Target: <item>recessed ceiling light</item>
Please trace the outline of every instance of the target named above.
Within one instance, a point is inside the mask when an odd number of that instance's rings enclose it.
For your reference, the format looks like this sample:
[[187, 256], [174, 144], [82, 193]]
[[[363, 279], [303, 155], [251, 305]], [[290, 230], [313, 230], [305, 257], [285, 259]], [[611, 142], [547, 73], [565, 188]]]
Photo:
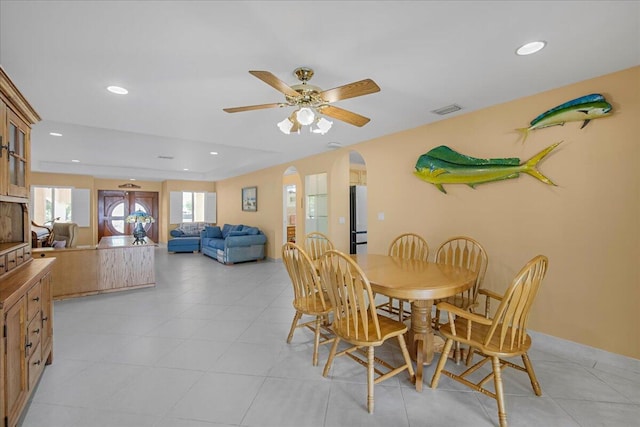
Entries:
[[128, 94], [128, 90], [122, 87], [116, 86], [109, 86], [108, 85], [107, 90], [115, 94], [124, 95]]
[[137, 179], [133, 178], [128, 179], [131, 181], [135, 181]]
[[528, 55], [538, 52], [546, 46], [546, 42], [544, 41], [535, 41], [533, 42], [527, 43], [520, 47], [516, 50], [516, 54], [521, 56]]
[[74, 160], [70, 160], [75, 163], [79, 163], [80, 161], [76, 159], [72, 159]]
[[52, 136], [56, 136], [59, 137], [63, 135], [60, 133], [55, 132], [51, 132], [48, 134]]
[[212, 155], [218, 155], [218, 152], [212, 151], [209, 153]]
[[189, 169], [187, 168], [182, 169], [185, 171], [189, 171]]

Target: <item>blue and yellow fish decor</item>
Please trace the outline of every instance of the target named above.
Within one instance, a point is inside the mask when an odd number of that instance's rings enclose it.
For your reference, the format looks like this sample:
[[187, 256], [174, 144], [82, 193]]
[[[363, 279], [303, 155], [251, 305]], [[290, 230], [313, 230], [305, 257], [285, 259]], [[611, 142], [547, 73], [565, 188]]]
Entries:
[[529, 127], [517, 129], [522, 135], [523, 144], [526, 139], [530, 131], [558, 125], [563, 125], [568, 122], [582, 121], [583, 123], [580, 129], [584, 128], [591, 120], [609, 116], [612, 112], [612, 107], [601, 94], [590, 94], [568, 101], [549, 110], [541, 114], [532, 120]]
[[475, 158], [461, 154], [446, 146], [439, 146], [420, 156], [415, 167], [414, 175], [421, 179], [434, 185], [442, 192], [446, 194], [443, 184], [466, 184], [473, 188], [478, 184], [516, 178], [522, 173], [528, 174], [549, 185], [556, 185], [536, 168], [537, 164], [557, 147], [562, 142], [558, 142], [546, 148], [522, 164], [519, 158], [507, 158], [485, 159]]

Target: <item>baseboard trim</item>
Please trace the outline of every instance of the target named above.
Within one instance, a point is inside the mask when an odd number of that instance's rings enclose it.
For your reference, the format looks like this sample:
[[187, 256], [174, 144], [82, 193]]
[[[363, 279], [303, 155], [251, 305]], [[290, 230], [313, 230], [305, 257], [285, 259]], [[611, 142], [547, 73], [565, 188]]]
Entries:
[[640, 373], [640, 360], [571, 341], [540, 333], [534, 331], [528, 330], [535, 345], [537, 343], [544, 347], [553, 349], [554, 354], [560, 355], [574, 360], [579, 363], [595, 368], [600, 364]]

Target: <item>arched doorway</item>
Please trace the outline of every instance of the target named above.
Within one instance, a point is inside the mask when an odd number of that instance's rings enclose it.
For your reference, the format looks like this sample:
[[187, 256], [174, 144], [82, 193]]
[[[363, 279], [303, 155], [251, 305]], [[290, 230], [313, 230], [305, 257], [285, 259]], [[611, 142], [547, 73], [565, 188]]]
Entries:
[[297, 226], [299, 213], [298, 211], [300, 204], [298, 201], [300, 196], [300, 179], [298, 171], [294, 166], [289, 166], [283, 174], [283, 230], [282, 234], [283, 238], [283, 244], [286, 242], [296, 242]]
[[350, 189], [349, 193], [350, 203], [350, 254], [362, 254], [367, 253], [367, 243], [368, 239], [367, 234], [367, 181], [366, 164], [364, 159], [361, 154], [356, 151], [350, 151], [349, 156], [349, 181]]

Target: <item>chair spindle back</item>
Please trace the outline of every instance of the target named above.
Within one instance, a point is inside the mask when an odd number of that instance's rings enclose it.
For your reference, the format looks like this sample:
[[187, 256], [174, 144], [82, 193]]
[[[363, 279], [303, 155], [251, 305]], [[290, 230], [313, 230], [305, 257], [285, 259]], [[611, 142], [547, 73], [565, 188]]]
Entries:
[[344, 335], [363, 342], [372, 341], [377, 341], [381, 339], [381, 333], [375, 305], [374, 296], [369, 282], [361, 268], [348, 255], [336, 250], [328, 250], [320, 259], [320, 267], [322, 279], [327, 288], [327, 292], [334, 310], [333, 329], [339, 331]]
[[406, 233], [400, 235], [393, 240], [389, 247], [388, 252], [389, 256], [397, 256], [406, 259], [411, 259], [427, 261], [429, 256], [429, 248], [425, 239], [417, 234], [411, 233]]
[[311, 311], [316, 312], [322, 311], [328, 308], [328, 301], [325, 301], [325, 296], [322, 285], [321, 280], [313, 263], [309, 257], [301, 247], [291, 242], [286, 242], [282, 248], [282, 258], [292, 283], [294, 292], [294, 306], [298, 309], [307, 312]]
[[475, 302], [480, 288], [484, 279], [488, 264], [488, 257], [483, 247], [475, 240], [471, 238], [463, 236], [458, 236], [449, 239], [440, 245], [436, 253], [435, 258], [436, 262], [449, 265], [466, 268], [477, 273], [477, 277], [473, 287], [466, 291], [465, 295], [471, 302]]
[[319, 259], [321, 255], [325, 253], [326, 251], [334, 249], [334, 245], [326, 235], [322, 233], [318, 232], [310, 232], [305, 237], [305, 249], [312, 261]]
[[529, 312], [540, 285], [546, 273], [548, 265], [548, 260], [546, 256], [538, 255], [526, 264], [517, 275], [505, 293], [493, 318], [493, 323], [484, 339], [485, 346], [494, 339], [495, 334], [499, 334], [499, 349], [513, 349], [522, 346], [525, 342], [527, 336], [526, 329], [528, 321]]

